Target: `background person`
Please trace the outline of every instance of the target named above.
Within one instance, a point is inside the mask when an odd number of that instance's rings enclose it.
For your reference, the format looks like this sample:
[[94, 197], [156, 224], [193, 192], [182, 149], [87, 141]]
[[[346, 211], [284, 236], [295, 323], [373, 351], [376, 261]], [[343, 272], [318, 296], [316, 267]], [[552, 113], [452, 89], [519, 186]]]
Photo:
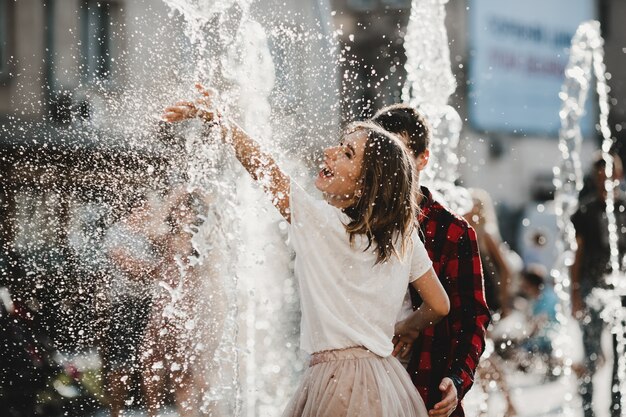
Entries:
[[108, 229], [103, 240], [103, 246], [108, 262], [106, 270], [109, 277], [108, 288], [109, 298], [107, 320], [104, 336], [104, 355], [105, 389], [109, 397], [109, 404], [112, 417], [119, 417], [124, 407], [140, 365], [139, 356], [139, 348], [150, 310], [151, 294], [149, 288], [150, 276], [158, 266], [159, 261], [152, 243], [147, 235], [146, 226], [151, 210], [151, 205], [145, 198], [141, 197], [127, 215]]
[[[155, 291], [154, 300], [142, 346], [143, 381], [148, 412], [149, 416], [156, 416], [165, 404], [169, 392], [173, 393], [176, 408], [179, 416], [196, 416], [200, 409], [207, 411], [215, 404], [205, 401], [204, 394], [210, 390], [210, 376], [214, 369], [214, 355], [221, 337], [226, 309], [221, 282], [216, 274], [211, 257], [201, 258], [193, 246], [192, 238], [194, 230], [202, 225], [198, 217], [208, 211], [206, 198], [200, 193], [187, 191], [182, 185], [174, 188], [166, 197], [161, 213], [166, 215], [163, 220], [167, 227], [167, 232], [158, 237], [162, 261], [156, 272], [157, 287]], [[218, 410], [211, 410], [213, 416]]]
[[463, 216], [474, 229], [477, 235], [484, 278], [485, 294], [487, 304], [492, 313], [499, 312], [504, 318], [511, 312], [509, 287], [511, 282], [512, 273], [502, 245], [496, 213], [490, 196], [485, 190], [474, 188], [467, 189], [472, 197], [473, 208]]
[[[571, 219], [576, 231], [577, 250], [571, 270], [572, 286], [571, 295], [573, 316], [580, 322], [583, 336], [584, 360], [579, 389], [583, 402], [584, 417], [593, 417], [593, 377], [604, 356], [601, 347], [601, 339], [604, 323], [597, 308], [588, 304], [586, 300], [594, 288], [600, 288], [606, 286], [604, 278], [611, 273], [608, 222], [606, 214], [606, 200], [607, 194], [605, 186], [606, 176], [605, 170], [606, 162], [602, 153], [598, 152], [595, 156], [591, 174], [594, 192], [581, 201], [578, 209]], [[617, 223], [619, 258], [622, 263], [626, 248], [626, 208], [625, 201], [619, 190], [619, 183], [623, 177], [622, 163], [619, 157], [613, 156], [613, 172], [616, 183], [615, 192], [614, 211]], [[611, 412], [613, 416], [621, 415], [621, 400], [619, 389], [613, 389]], [[617, 368], [617, 361], [614, 361], [612, 381], [612, 386], [618, 383]], [[616, 339], [613, 335], [613, 352], [616, 359]]]
[[526, 267], [521, 275], [520, 292], [529, 300], [528, 319], [528, 323], [530, 327], [528, 339], [522, 342], [521, 347], [531, 354], [539, 354], [548, 360], [552, 352], [552, 342], [555, 335], [558, 331], [557, 306], [559, 302], [558, 297], [551, 286], [547, 281], [547, 272], [543, 266], [535, 264], [531, 264]]

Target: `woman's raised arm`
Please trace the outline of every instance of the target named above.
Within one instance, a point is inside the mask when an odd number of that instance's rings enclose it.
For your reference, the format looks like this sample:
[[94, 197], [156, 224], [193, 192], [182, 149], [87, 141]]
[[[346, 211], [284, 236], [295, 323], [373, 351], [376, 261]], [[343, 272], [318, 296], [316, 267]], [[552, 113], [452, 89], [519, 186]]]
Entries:
[[272, 156], [261, 149], [260, 145], [232, 120], [224, 121], [215, 108], [213, 98], [216, 92], [206, 89], [198, 84], [196, 86], [203, 97], [195, 102], [179, 102], [172, 106], [166, 108], [162, 118], [166, 121], [175, 122], [198, 117], [206, 123], [222, 130], [222, 135], [224, 139], [228, 138], [235, 151], [235, 155], [254, 180], [256, 180], [270, 196], [273, 204], [287, 221], [290, 222], [289, 203], [289, 196], [290, 178], [278, 166]]

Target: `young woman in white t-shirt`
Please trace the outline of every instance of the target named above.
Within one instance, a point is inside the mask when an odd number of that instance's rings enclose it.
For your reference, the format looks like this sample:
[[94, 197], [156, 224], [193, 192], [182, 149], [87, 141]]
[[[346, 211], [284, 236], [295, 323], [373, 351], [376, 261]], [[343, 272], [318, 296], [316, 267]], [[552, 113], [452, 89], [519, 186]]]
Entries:
[[[415, 225], [414, 179], [411, 159], [398, 139], [372, 124], [356, 123], [343, 135], [339, 144], [324, 151], [324, 164], [314, 184], [324, 194], [325, 200], [315, 200], [277, 166], [273, 158], [239, 127], [212, 109], [214, 92], [198, 87], [204, 98], [195, 102], [180, 102], [166, 109], [163, 119], [172, 122], [198, 117], [222, 131], [225, 141], [233, 147], [236, 156], [251, 176], [261, 184], [282, 216], [290, 223], [290, 238], [296, 253], [296, 275], [299, 281], [302, 314], [301, 333], [301, 348], [311, 355], [310, 364], [294, 397], [284, 412], [284, 416], [362, 416], [382, 417], [427, 416], [426, 408], [405, 370], [395, 356], [409, 350], [418, 332], [449, 313], [449, 300], [434, 272]], [[409, 319], [395, 325], [409, 283], [417, 289], [425, 302]]]

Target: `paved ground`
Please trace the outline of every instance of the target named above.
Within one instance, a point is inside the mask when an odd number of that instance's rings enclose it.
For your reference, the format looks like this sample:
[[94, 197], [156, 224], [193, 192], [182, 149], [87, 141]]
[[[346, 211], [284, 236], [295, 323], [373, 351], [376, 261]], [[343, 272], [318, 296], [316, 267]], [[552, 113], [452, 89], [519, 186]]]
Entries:
[[[573, 411], [567, 417], [582, 417], [582, 407], [579, 397], [576, 393], [576, 382], [574, 378], [564, 378], [551, 382], [547, 382], [539, 375], [525, 374], [519, 371], [508, 373], [507, 377], [512, 393], [512, 400], [518, 412], [518, 416], [525, 417], [550, 417], [563, 416], [567, 406]], [[596, 417], [609, 417], [610, 397], [611, 369], [610, 365], [612, 361], [610, 344], [611, 340], [607, 331], [603, 336], [604, 351], [607, 352], [607, 360], [605, 365], [599, 369], [594, 379], [594, 409]], [[479, 416], [480, 407], [486, 405], [488, 411], [482, 416], [489, 417], [503, 417], [505, 408], [505, 403], [503, 395], [495, 390], [490, 390], [488, 399], [477, 383], [466, 398], [465, 405], [468, 417]]]
[[[575, 387], [573, 381], [567, 382], [563, 380], [559, 380], [552, 382], [541, 382], [539, 377], [517, 373], [509, 376], [508, 380], [511, 386], [513, 401], [520, 417], [552, 417], [563, 416], [564, 409], [568, 393], [572, 393]], [[484, 417], [503, 417], [505, 408], [505, 403], [501, 393], [494, 391], [489, 393], [487, 401], [482, 391], [477, 385], [468, 395], [465, 402], [465, 406], [468, 417], [476, 417], [480, 415], [480, 404], [487, 404], [488, 409]], [[610, 369], [606, 365], [598, 374], [596, 378], [597, 385], [595, 407], [597, 417], [609, 417], [608, 408], [610, 401], [608, 394], [609, 390]], [[582, 417], [581, 406], [578, 398], [575, 394], [570, 402], [570, 406], [574, 413], [567, 417]], [[134, 410], [125, 414], [130, 417], [145, 417], [147, 414]], [[161, 417], [178, 417], [174, 410], [170, 409], [163, 413]], [[110, 417], [109, 413], [103, 410], [88, 417]]]
[[[576, 394], [576, 381], [572, 378], [562, 378], [552, 382], [544, 380], [541, 375], [508, 370], [507, 380], [512, 392], [512, 399], [520, 417], [551, 417], [564, 416], [564, 411], [568, 406], [573, 412], [566, 417], [582, 417], [581, 404], [579, 398]], [[485, 409], [481, 417], [503, 417], [505, 408], [505, 403], [502, 393], [497, 391], [495, 387], [488, 387], [488, 397], [478, 383], [466, 397], [465, 406], [468, 417], [476, 417], [481, 416], [481, 406]], [[595, 388], [595, 394], [594, 407], [597, 417], [609, 417], [608, 409], [610, 404], [610, 366], [612, 358], [607, 356], [607, 365], [602, 367], [596, 375], [594, 382]], [[143, 417], [147, 415], [139, 410], [131, 410], [125, 414], [130, 417]], [[610, 336], [606, 332], [602, 339], [605, 346], [605, 352], [610, 352]], [[109, 413], [105, 409], [87, 417], [109, 417]], [[172, 408], [163, 412], [162, 417], [178, 417]], [[276, 417], [274, 416], [257, 416], [261, 417]], [[568, 403], [568, 396], [571, 398]]]

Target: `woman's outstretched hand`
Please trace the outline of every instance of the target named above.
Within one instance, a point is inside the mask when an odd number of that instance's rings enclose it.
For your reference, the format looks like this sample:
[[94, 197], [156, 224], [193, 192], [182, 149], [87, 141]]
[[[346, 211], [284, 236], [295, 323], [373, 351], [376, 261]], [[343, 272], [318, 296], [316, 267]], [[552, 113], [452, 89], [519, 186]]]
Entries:
[[271, 155], [263, 151], [258, 143], [232, 120], [227, 120], [227, 123], [222, 123], [222, 116], [217, 109], [217, 93], [200, 85], [196, 85], [201, 97], [195, 101], [182, 101], [165, 109], [162, 119], [167, 122], [177, 122], [198, 117], [202, 119], [209, 127], [216, 126], [220, 127], [223, 141], [232, 145], [235, 156], [254, 180], [258, 181], [271, 198], [272, 202], [288, 222], [290, 221], [289, 199], [290, 185], [291, 180], [288, 175], [281, 171]]
[[195, 118], [201, 118], [203, 121], [218, 124], [221, 116], [215, 108], [215, 100], [216, 94], [215, 90], [205, 88], [199, 82], [196, 86], [196, 88], [202, 97], [194, 101], [180, 101], [171, 106], [165, 108], [162, 118], [167, 122], [173, 123]]

